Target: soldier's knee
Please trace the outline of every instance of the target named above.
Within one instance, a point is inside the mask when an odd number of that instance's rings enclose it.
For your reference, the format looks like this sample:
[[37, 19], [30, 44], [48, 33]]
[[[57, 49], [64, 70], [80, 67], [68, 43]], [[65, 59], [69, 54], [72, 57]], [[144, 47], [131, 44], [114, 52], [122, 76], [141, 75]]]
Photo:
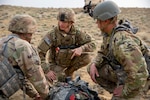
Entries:
[[84, 54], [80, 57], [83, 59], [79, 62], [84, 65], [84, 66], [89, 64], [90, 63], [92, 58], [91, 57], [89, 54]]
[[87, 55], [83, 54], [81, 56], [77, 57], [75, 57], [77, 58], [73, 60], [70, 66], [74, 66], [72, 67], [76, 70], [85, 66], [89, 64], [91, 60], [91, 57], [90, 56], [86, 54]]

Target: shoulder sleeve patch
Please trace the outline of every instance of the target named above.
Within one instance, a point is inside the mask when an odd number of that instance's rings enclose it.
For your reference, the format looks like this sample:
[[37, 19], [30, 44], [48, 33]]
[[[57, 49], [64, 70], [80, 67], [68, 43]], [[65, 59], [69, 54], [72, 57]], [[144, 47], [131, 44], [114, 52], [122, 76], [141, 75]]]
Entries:
[[44, 37], [44, 41], [49, 45], [51, 44], [51, 40], [47, 37]]

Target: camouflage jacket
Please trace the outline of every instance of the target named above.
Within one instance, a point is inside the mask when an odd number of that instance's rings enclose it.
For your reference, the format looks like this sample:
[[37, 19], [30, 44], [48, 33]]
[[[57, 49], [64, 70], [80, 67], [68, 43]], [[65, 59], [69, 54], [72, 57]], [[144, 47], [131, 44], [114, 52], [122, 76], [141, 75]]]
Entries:
[[[27, 93], [35, 94], [38, 91], [40, 95], [44, 98], [46, 98], [48, 95], [49, 91], [49, 87], [46, 81], [46, 79], [44, 75], [43, 71], [41, 67], [41, 63], [37, 50], [28, 42], [19, 38], [19, 36], [15, 34], [10, 34], [10, 35], [3, 38], [3, 39], [7, 39], [10, 36], [15, 37], [8, 41], [7, 46], [5, 51], [10, 62], [13, 66], [18, 66], [20, 67], [22, 71], [25, 76], [29, 81], [26, 85], [29, 86]], [[33, 86], [29, 84], [31, 84], [32, 82]]]
[[111, 35], [105, 34], [103, 34], [103, 42], [101, 46], [101, 50], [99, 51], [97, 56], [95, 60], [95, 63], [97, 67], [101, 67], [100, 64], [101, 64], [103, 60], [102, 56], [104, 55], [106, 56], [109, 50], [109, 45], [113, 46], [112, 47], [112, 52], [115, 58], [120, 64], [123, 68], [126, 73], [127, 73], [127, 77], [125, 83], [123, 91], [123, 96], [130, 94], [130, 91], [137, 90], [137, 89], [141, 89], [145, 84], [147, 80], [148, 75], [147, 66], [145, 60], [143, 56], [146, 51], [146, 48], [144, 44], [138, 37], [131, 33], [126, 31], [119, 31], [115, 33], [112, 39], [112, 44], [109, 44], [110, 42]]
[[[77, 47], [82, 47], [83, 52], [90, 52], [94, 51], [96, 47], [94, 42], [91, 37], [87, 34], [83, 32], [82, 32], [73, 26], [72, 27], [69, 33], [67, 34], [60, 30], [58, 29], [60, 28], [56, 27], [51, 31], [46, 34], [43, 38], [38, 46], [38, 48], [41, 60], [42, 60], [42, 63], [45, 63], [45, 59], [47, 51], [49, 50], [50, 55], [49, 56], [49, 63], [54, 64], [58, 63], [55, 61], [57, 61], [56, 56], [57, 47], [61, 48], [60, 49], [60, 50], [64, 50], [66, 53], [63, 53], [61, 56], [62, 58], [67, 56], [69, 57], [68, 55], [64, 55], [72, 50], [70, 49], [79, 48]], [[48, 70], [49, 69], [44, 66], [43, 67], [44, 71]]]

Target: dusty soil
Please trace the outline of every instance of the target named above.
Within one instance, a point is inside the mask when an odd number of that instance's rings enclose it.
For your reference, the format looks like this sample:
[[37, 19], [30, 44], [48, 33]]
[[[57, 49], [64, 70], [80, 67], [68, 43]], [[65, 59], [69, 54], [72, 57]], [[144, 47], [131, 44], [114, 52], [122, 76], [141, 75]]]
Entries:
[[[28, 14], [32, 16], [37, 20], [38, 24], [38, 31], [34, 35], [32, 40], [32, 44], [36, 46], [41, 38], [54, 26], [57, 25], [57, 21], [56, 19], [57, 13], [59, 8], [27, 8], [23, 7], [7, 6], [2, 6], [1, 4], [0, 9], [0, 37], [2, 37], [10, 33], [11, 32], [7, 31], [8, 25], [11, 18], [12, 17], [16, 14]], [[149, 38], [150, 30], [150, 8], [121, 8], [122, 12], [119, 16], [119, 19], [126, 19], [130, 21], [134, 26], [139, 28], [139, 30], [137, 34], [143, 40], [150, 46], [150, 36]], [[76, 23], [75, 25], [77, 26], [88, 33], [96, 40], [97, 44], [97, 48], [99, 48], [100, 47], [102, 38], [99, 30], [94, 20], [87, 14], [83, 13], [83, 12], [82, 8], [74, 8], [74, 9], [76, 13]], [[82, 79], [86, 80], [85, 81], [89, 82], [90, 87], [96, 90], [99, 94], [99, 95], [102, 99], [103, 100], [110, 100], [110, 99], [112, 95], [107, 92], [103, 89], [94, 83], [92, 81], [87, 73], [86, 68], [87, 67], [84, 67], [75, 72], [74, 75], [80, 75]], [[21, 90], [20, 90], [14, 94], [11, 98], [11, 100], [23, 100], [23, 94]], [[27, 100], [33, 100], [27, 96]], [[96, 50], [93, 57], [94, 57], [97, 50]]]

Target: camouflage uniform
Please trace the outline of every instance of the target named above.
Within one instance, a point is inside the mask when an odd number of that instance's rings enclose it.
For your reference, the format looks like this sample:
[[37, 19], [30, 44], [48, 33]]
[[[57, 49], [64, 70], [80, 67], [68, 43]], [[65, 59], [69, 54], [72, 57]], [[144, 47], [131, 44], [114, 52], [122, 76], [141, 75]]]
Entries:
[[28, 15], [17, 15], [10, 21], [9, 30], [13, 33], [1, 39], [6, 40], [10, 37], [14, 37], [8, 41], [5, 52], [7, 53], [7, 56], [10, 62], [13, 66], [19, 66], [23, 73], [26, 78], [25, 83], [26, 81], [25, 85], [27, 94], [31, 97], [33, 97], [38, 93], [42, 96], [40, 97], [46, 98], [48, 95], [49, 91], [49, 87], [47, 83], [46, 79], [44, 75], [44, 73], [41, 67], [41, 62], [37, 51], [30, 43], [25, 40], [21, 39], [18, 34], [20, 34], [31, 33], [31, 34], [35, 32], [36, 28], [36, 23], [34, 19], [30, 16]]
[[[118, 99], [114, 98], [111, 99], [114, 100], [141, 100], [142, 89], [143, 89], [147, 81], [148, 75], [147, 65], [144, 57], [145, 53], [147, 53], [148, 50], [142, 40], [141, 40], [133, 34], [134, 32], [134, 28], [126, 24], [125, 23], [124, 27], [118, 25], [117, 27], [117, 16], [121, 11], [118, 6], [117, 4], [112, 1], [105, 1], [103, 2], [98, 4], [94, 9], [93, 14], [93, 18], [97, 19], [97, 23], [99, 27], [103, 33], [103, 41], [101, 45], [101, 49], [98, 53], [94, 61], [91, 66], [89, 67], [90, 73], [93, 80], [93, 72], [95, 76], [96, 71], [98, 70], [99, 76], [100, 77], [94, 76], [97, 78], [96, 79], [97, 83], [111, 93], [113, 93], [113, 97], [118, 97]], [[122, 78], [123, 80], [121, 84], [119, 84], [120, 80], [120, 78], [117, 71], [121, 71], [120, 76], [124, 76]], [[116, 65], [118, 65], [122, 67], [114, 69], [111, 63], [111, 61], [116, 64], [114, 64], [116, 68]], [[106, 57], [108, 57], [112, 60], [110, 60], [106, 62]], [[98, 69], [96, 70], [96, 69], [93, 71], [90, 67]], [[117, 28], [121, 28], [119, 29], [117, 31]]]
[[[45, 73], [46, 73], [50, 70], [51, 70], [58, 74], [57, 75], [58, 77], [62, 75], [59, 73], [61, 73], [65, 71], [65, 75], [68, 76], [72, 76], [73, 72], [82, 67], [87, 65], [90, 62], [91, 58], [88, 52], [92, 52], [95, 48], [95, 44], [92, 40], [90, 36], [84, 32], [83, 32], [76, 28], [73, 24], [75, 21], [75, 13], [72, 9], [66, 8], [62, 9], [60, 9], [60, 10], [57, 17], [58, 21], [67, 22], [72, 23], [69, 28], [69, 32], [67, 33], [60, 29], [59, 25], [55, 27], [49, 32], [43, 38], [38, 46], [39, 53], [41, 60], [43, 64], [43, 68]], [[71, 50], [81, 47], [83, 53], [79, 56], [75, 56], [72, 60], [71, 58], [73, 51]], [[45, 63], [46, 55], [47, 51], [49, 51], [48, 60], [49, 65], [46, 66]]]
[[[87, 34], [84, 33], [77, 29], [73, 26], [72, 27], [69, 33], [69, 34], [62, 35], [65, 34], [57, 27], [54, 28], [54, 29], [45, 35], [38, 47], [39, 51], [40, 57], [43, 63], [43, 68], [46, 74], [49, 70], [52, 70], [56, 72], [56, 73], [60, 73], [61, 72], [65, 69], [66, 69], [65, 72], [67, 76], [68, 76], [72, 75], [74, 71], [86, 65], [90, 62], [91, 59], [89, 54], [86, 52], [90, 52], [94, 50], [95, 49], [95, 45], [93, 41], [92, 43], [91, 37]], [[81, 47], [82, 47], [83, 51], [83, 55], [82, 53], [81, 56], [77, 57], [74, 57], [71, 61], [72, 52], [70, 48], [72, 47], [74, 48]], [[44, 66], [44, 65], [46, 54], [49, 49], [49, 62], [50, 66]], [[58, 46], [61, 49], [57, 50]]]
[[[113, 38], [112, 45], [112, 47], [114, 56], [124, 69], [124, 70], [127, 74], [127, 76], [124, 87], [123, 91], [122, 96], [127, 99], [130, 98], [140, 95], [139, 93], [144, 86], [147, 81], [148, 74], [147, 69], [146, 63], [144, 58], [143, 55], [146, 51], [145, 45], [143, 43], [139, 38], [132, 34], [125, 31], [120, 31], [116, 33], [115, 34]], [[98, 53], [97, 58], [96, 56], [95, 63], [97, 68], [100, 76], [98, 77], [96, 77], [97, 82], [108, 91], [111, 93], [112, 93], [115, 88], [116, 88], [118, 80], [117, 81], [117, 77], [114, 71], [109, 65], [101, 66], [100, 66], [103, 60], [102, 56], [107, 54], [109, 49], [108, 47], [110, 39], [110, 36], [105, 34], [104, 33], [103, 42], [101, 46], [101, 50]]]

